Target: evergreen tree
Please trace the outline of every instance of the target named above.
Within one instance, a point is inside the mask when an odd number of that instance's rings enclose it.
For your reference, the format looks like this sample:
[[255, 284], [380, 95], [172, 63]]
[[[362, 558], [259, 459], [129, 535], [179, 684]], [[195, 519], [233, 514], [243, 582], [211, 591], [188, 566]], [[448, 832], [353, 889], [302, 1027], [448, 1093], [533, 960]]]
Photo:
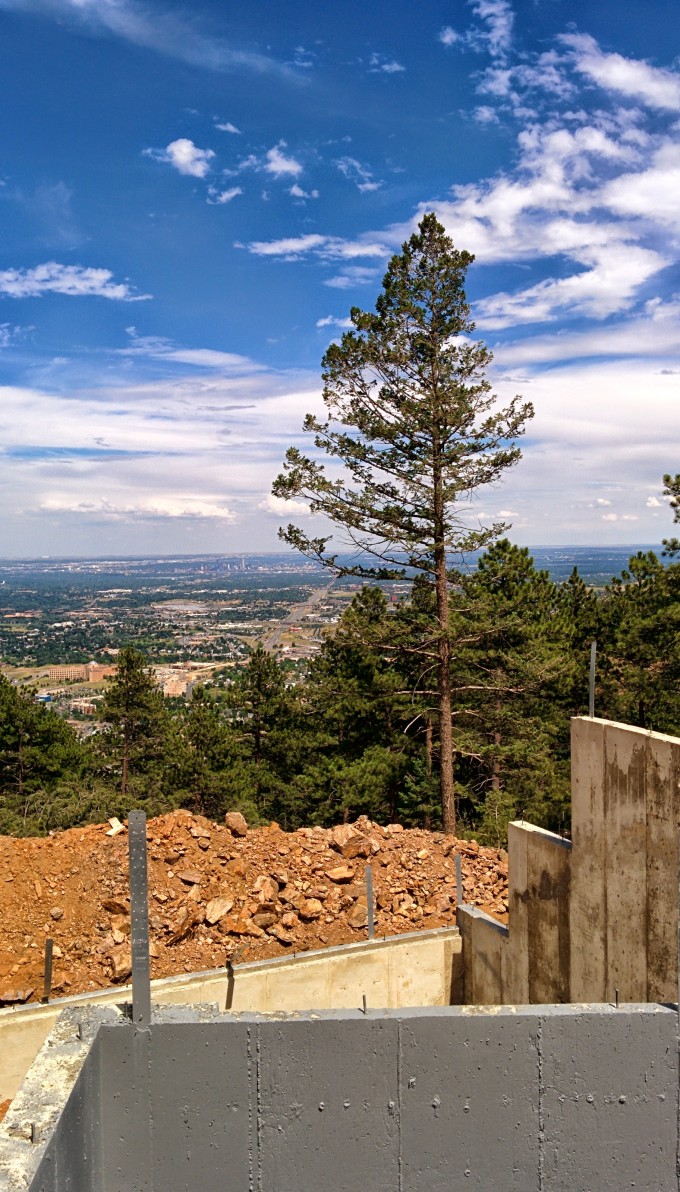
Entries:
[[25, 834], [45, 830], [60, 811], [75, 822], [82, 813], [80, 792], [87, 775], [87, 755], [70, 726], [51, 709], [33, 702], [33, 693], [16, 690], [4, 676], [0, 676], [0, 833]]
[[558, 591], [546, 572], [536, 570], [528, 550], [504, 540], [495, 543], [480, 559], [476, 572], [461, 576], [452, 598], [452, 632], [457, 701], [453, 712], [459, 726], [460, 750], [467, 756], [461, 768], [466, 785], [467, 805], [479, 835], [499, 846], [507, 837], [507, 821], [521, 812], [537, 824], [560, 829], [567, 819], [568, 797], [567, 766], [559, 758], [566, 719], [559, 704], [559, 693], [570, 677], [570, 665], [558, 610]]
[[[389, 578], [404, 575], [404, 565], [425, 576], [434, 587], [436, 606], [429, 632], [436, 649], [440, 784], [444, 830], [455, 830], [449, 622], [449, 557], [487, 545], [503, 530], [502, 524], [474, 530], [466, 528], [461, 506], [479, 486], [495, 481], [521, 454], [514, 441], [534, 411], [517, 399], [500, 412], [485, 373], [492, 356], [485, 346], [468, 338], [473, 327], [462, 283], [473, 256], [457, 250], [432, 212], [389, 264], [374, 314], [351, 309], [353, 328], [327, 350], [322, 363], [327, 422], [308, 414], [303, 428], [313, 435], [317, 451], [342, 464], [343, 473], [327, 475], [323, 464], [294, 448], [288, 449], [283, 472], [274, 482], [273, 494], [286, 498], [306, 496], [312, 513], [319, 513], [342, 528], [345, 540], [360, 553], [354, 562], [346, 565], [326, 549], [331, 537], [310, 538], [293, 524], [279, 532], [286, 542], [342, 574]], [[377, 566], [366, 566], [360, 557], [366, 552], [377, 559]]]
[[[132, 646], [125, 646], [118, 654], [116, 674], [107, 688], [101, 714], [109, 729], [102, 735], [101, 743], [106, 754], [114, 760], [114, 766], [120, 775], [119, 790], [123, 804], [128, 797], [132, 784], [137, 792], [154, 810], [163, 807], [164, 770], [172, 755], [170, 719], [161, 694], [145, 656]], [[144, 783], [132, 783], [132, 778], [143, 777]]]

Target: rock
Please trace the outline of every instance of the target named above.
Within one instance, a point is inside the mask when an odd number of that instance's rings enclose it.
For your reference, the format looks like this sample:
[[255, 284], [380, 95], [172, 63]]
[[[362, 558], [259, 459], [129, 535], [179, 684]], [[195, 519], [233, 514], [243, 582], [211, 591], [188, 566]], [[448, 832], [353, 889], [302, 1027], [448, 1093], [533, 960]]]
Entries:
[[158, 946], [154, 941], [150, 941], [149, 946], [149, 954], [151, 958], [156, 959], [160, 956], [160, 950]]
[[356, 903], [347, 918], [348, 925], [354, 929], [360, 929], [367, 926], [368, 922], [368, 912], [367, 907], [361, 903]]
[[212, 925], [218, 922], [232, 910], [234, 904], [233, 899], [223, 896], [219, 896], [210, 900], [207, 904], [205, 910], [205, 922]]
[[424, 860], [429, 859], [430, 853], [427, 849], [423, 848], [416, 853], [416, 858], [420, 860]]
[[267, 929], [274, 925], [277, 921], [277, 916], [273, 913], [259, 913], [252, 916], [252, 920], [255, 925], [262, 929]]
[[298, 905], [297, 910], [299, 917], [305, 921], [311, 921], [320, 917], [323, 913], [323, 905], [317, 898], [304, 898]]
[[353, 836], [358, 835], [357, 831], [352, 825], [346, 824], [334, 826], [330, 833], [330, 845], [338, 851], [341, 851], [343, 847]]
[[207, 830], [200, 827], [194, 827], [190, 829], [190, 835], [197, 840], [204, 839], [210, 840], [212, 834]]
[[281, 918], [281, 922], [283, 926], [290, 929], [298, 926], [299, 922], [298, 916], [293, 912], [285, 912]]
[[104, 910], [112, 915], [123, 916], [129, 915], [129, 909], [127, 904], [118, 899], [112, 898], [106, 898], [101, 901], [101, 905]]
[[283, 945], [292, 945], [295, 941], [295, 936], [289, 932], [281, 925], [274, 925], [268, 929], [268, 935], [276, 939]]
[[28, 1001], [34, 992], [33, 987], [24, 989], [6, 990], [0, 993], [0, 1005], [22, 1004]]
[[279, 887], [278, 882], [268, 875], [260, 874], [253, 885], [253, 890], [258, 896], [259, 903], [276, 901], [279, 891]]
[[223, 918], [220, 922], [220, 931], [224, 934], [230, 934], [252, 936], [256, 938], [260, 938], [264, 935], [264, 931], [255, 924], [253, 920], [235, 915]]
[[384, 831], [387, 836], [393, 836], [403, 832], [404, 830], [402, 825], [397, 823], [392, 823], [385, 826]]
[[341, 865], [326, 871], [326, 876], [332, 881], [336, 883], [343, 883], [352, 881], [355, 875], [355, 871], [353, 867], [348, 865]]
[[209, 838], [204, 837], [200, 837], [197, 842], [199, 847], [203, 851], [207, 851], [210, 847], [210, 842]]
[[244, 817], [240, 812], [233, 811], [225, 813], [225, 824], [232, 834], [239, 837], [246, 837], [248, 830], [248, 824]]
[[345, 844], [340, 847], [340, 851], [342, 856], [347, 859], [351, 859], [359, 857], [363, 857], [368, 858], [371, 854], [371, 848], [370, 841], [364, 836], [357, 835], [350, 838]]
[[131, 950], [127, 947], [120, 947], [108, 953], [107, 958], [111, 968], [112, 979], [115, 983], [119, 983], [129, 978], [132, 972], [132, 963]]
[[117, 932], [121, 933], [125, 936], [130, 934], [130, 920], [128, 916], [123, 914], [113, 915], [111, 921], [111, 929], [114, 934]]
[[59, 907], [53, 907], [50, 911], [50, 915], [53, 920], [58, 921], [62, 919], [64, 914], [64, 910]]
[[247, 864], [242, 858], [238, 857], [232, 859], [226, 864], [225, 869], [230, 873], [237, 877], [245, 877], [247, 870]]
[[180, 920], [176, 924], [173, 932], [168, 941], [168, 946], [173, 946], [185, 938], [195, 929], [198, 919], [198, 913], [194, 912], [190, 913], [186, 907], [182, 909]]
[[197, 869], [188, 868], [181, 871], [178, 871], [176, 875], [184, 884], [194, 885], [202, 884], [203, 876]]

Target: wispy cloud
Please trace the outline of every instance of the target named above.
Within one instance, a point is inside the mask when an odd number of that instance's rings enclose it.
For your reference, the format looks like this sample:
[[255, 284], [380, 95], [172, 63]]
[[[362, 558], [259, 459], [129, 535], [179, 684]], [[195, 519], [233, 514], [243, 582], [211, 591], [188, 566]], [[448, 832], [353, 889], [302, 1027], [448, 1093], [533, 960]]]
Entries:
[[196, 146], [193, 141], [187, 138], [178, 138], [170, 143], [162, 150], [150, 148], [143, 150], [144, 155], [148, 156], [159, 162], [170, 164], [181, 174], [203, 179], [211, 169], [211, 161], [215, 156], [213, 149], [202, 149]]
[[440, 42], [447, 47], [461, 45], [479, 52], [486, 51], [495, 59], [504, 59], [511, 49], [514, 14], [509, 0], [468, 0], [474, 14], [481, 23], [473, 25], [460, 32], [448, 25], [441, 29], [438, 36]]
[[279, 257], [289, 260], [298, 259], [308, 254], [312, 254], [324, 260], [334, 261], [366, 257], [384, 257], [389, 254], [385, 245], [371, 239], [354, 241], [345, 240], [339, 237], [329, 236], [316, 233], [310, 233], [297, 237], [290, 237], [269, 241], [255, 241], [248, 244], [249, 251], [255, 255]]
[[167, 337], [138, 335], [136, 327], [132, 326], [126, 328], [130, 343], [124, 348], [118, 350], [120, 354], [173, 362], [231, 374], [251, 374], [262, 371], [262, 367], [246, 356], [212, 349], [180, 348]]
[[369, 58], [368, 67], [369, 73], [382, 73], [390, 75], [404, 72], [406, 68], [396, 60], [387, 58], [378, 53], [374, 52]]
[[680, 110], [680, 74], [675, 71], [653, 66], [644, 61], [627, 58], [619, 54], [603, 52], [594, 38], [586, 34], [572, 33], [561, 36], [559, 40], [572, 52], [575, 69], [608, 91], [636, 99], [654, 109], [676, 112]]
[[350, 318], [338, 318], [334, 316], [326, 316], [316, 320], [316, 328], [322, 328], [332, 326], [344, 329], [350, 329], [353, 325]]
[[382, 182], [375, 179], [371, 170], [353, 157], [345, 156], [337, 161], [337, 166], [343, 176], [354, 183], [359, 191], [363, 193], [375, 191], [382, 186]]
[[0, 271], [0, 293], [15, 298], [35, 297], [50, 293], [74, 296], [96, 296], [114, 300], [137, 301], [151, 298], [149, 294], [136, 294], [127, 282], [119, 283], [113, 281], [113, 274], [107, 269], [62, 264], [52, 261], [28, 269], [8, 269]]
[[215, 127], [219, 130], [235, 135], [241, 135], [241, 130], [230, 121], [222, 122], [215, 120]]
[[197, 66], [218, 71], [253, 71], [259, 73], [276, 73], [293, 76], [290, 67], [278, 62], [268, 55], [241, 49], [201, 33], [194, 21], [187, 21], [169, 10], [128, 0], [0, 0], [0, 8], [13, 11], [37, 13], [62, 22], [67, 21], [90, 35], [111, 35], [166, 56]]
[[207, 202], [216, 205], [224, 205], [229, 203], [235, 198], [243, 194], [242, 187], [236, 186], [221, 191], [215, 187], [210, 187], [209, 189]]

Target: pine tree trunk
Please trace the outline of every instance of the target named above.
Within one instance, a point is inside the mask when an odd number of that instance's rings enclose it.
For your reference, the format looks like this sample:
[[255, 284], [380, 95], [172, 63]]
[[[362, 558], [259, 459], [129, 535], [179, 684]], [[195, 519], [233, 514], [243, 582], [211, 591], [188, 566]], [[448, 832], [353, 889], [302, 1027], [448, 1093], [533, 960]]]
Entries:
[[[438, 632], [438, 688], [440, 775], [440, 790], [444, 833], [455, 835], [456, 825], [451, 690], [448, 585], [441, 472], [435, 465], [434, 482], [434, 516], [435, 540], [434, 553]], [[435, 460], [438, 451], [435, 446]]]
[[448, 593], [444, 560], [442, 582], [439, 565], [436, 576], [439, 631], [438, 654], [438, 696], [439, 718], [440, 785], [443, 825], [444, 832], [455, 835], [456, 823], [455, 794], [453, 772], [453, 746], [450, 666], [450, 644], [448, 630]]

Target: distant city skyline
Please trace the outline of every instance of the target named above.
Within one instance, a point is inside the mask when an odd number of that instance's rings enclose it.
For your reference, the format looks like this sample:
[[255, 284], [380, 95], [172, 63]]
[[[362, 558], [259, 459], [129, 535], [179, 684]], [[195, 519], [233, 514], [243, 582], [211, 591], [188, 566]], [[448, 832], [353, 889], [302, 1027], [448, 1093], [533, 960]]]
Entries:
[[512, 521], [511, 539], [523, 545], [655, 544], [673, 531], [660, 476], [680, 470], [680, 25], [676, 0], [587, 4], [582, 0], [376, 0], [370, 7], [351, 0], [333, 8], [302, 0], [279, 6], [260, 0], [230, 11], [215, 0], [186, 5], [153, 0], [0, 0], [0, 60], [5, 86], [0, 193], [5, 234], [0, 248], [1, 558], [281, 553], [276, 528], [291, 519], [312, 528], [299, 505], [272, 498], [269, 487], [291, 442], [309, 446], [300, 429], [305, 412], [321, 409], [320, 358], [331, 339], [341, 334], [353, 304], [372, 310], [387, 262], [426, 211], [435, 210], [457, 246], [477, 254], [467, 286], [479, 335], [495, 352], [490, 379], [502, 401], [520, 391], [537, 410], [522, 445], [524, 457], [495, 490], [478, 493], [470, 509], [474, 518]]

